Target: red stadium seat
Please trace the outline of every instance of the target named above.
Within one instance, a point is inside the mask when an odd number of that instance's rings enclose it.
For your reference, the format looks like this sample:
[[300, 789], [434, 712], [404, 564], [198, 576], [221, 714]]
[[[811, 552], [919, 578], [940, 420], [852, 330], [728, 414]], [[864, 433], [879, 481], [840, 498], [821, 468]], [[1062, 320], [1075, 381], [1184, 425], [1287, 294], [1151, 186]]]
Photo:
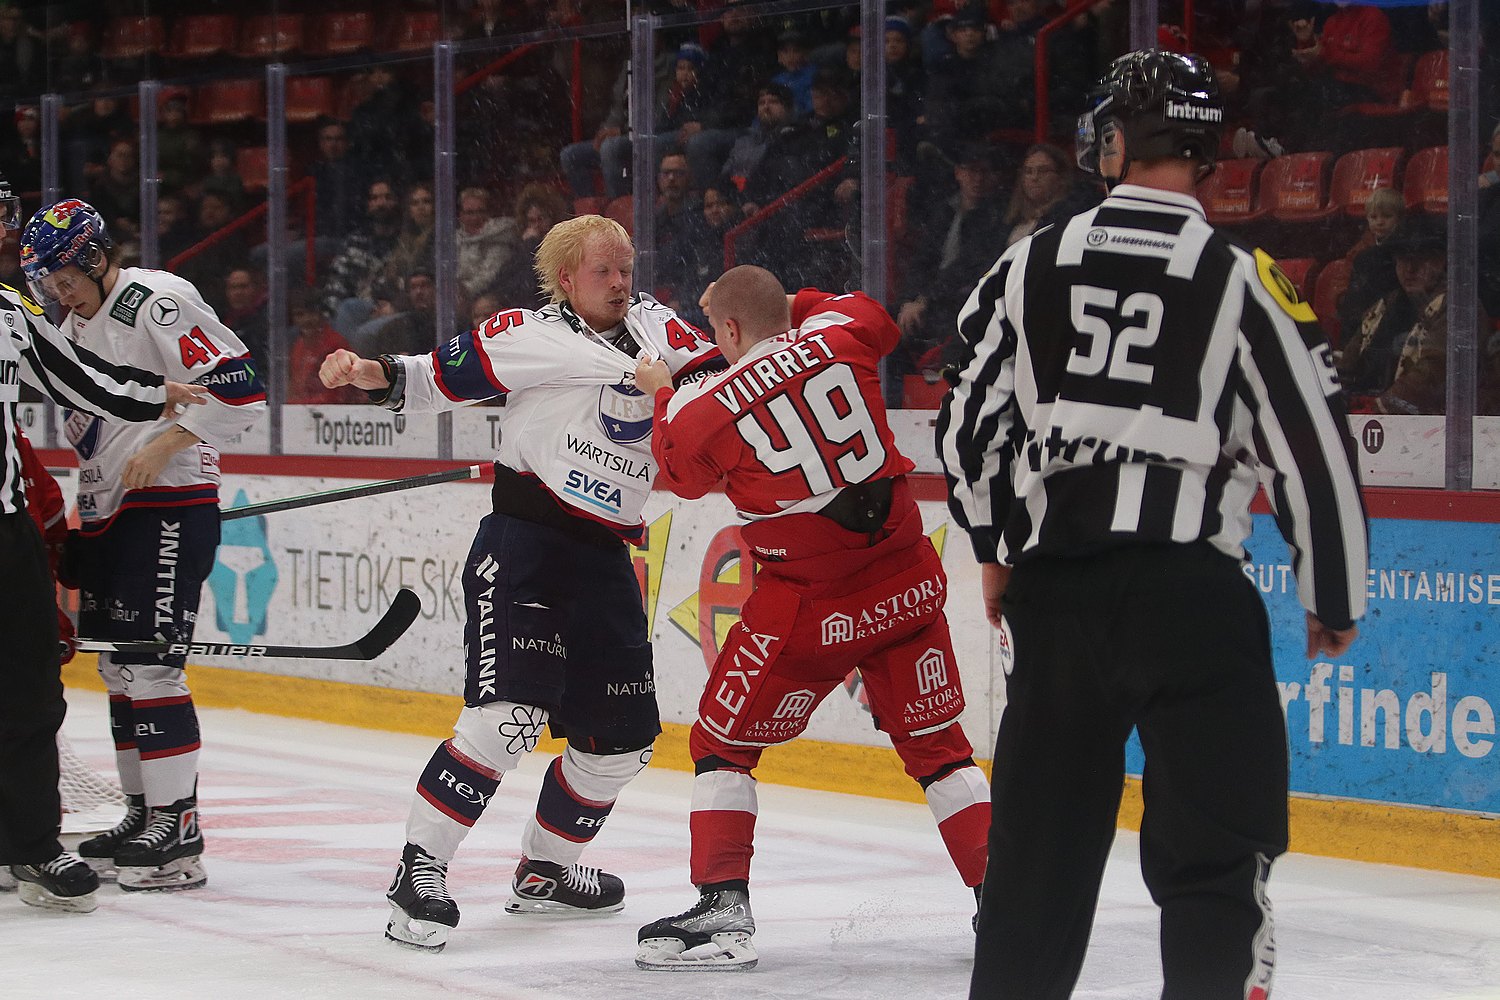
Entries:
[[1444, 146], [1435, 146], [1421, 150], [1414, 155], [1406, 167], [1403, 188], [1403, 196], [1408, 210], [1437, 214], [1446, 214], [1448, 206], [1448, 148]]
[[195, 91], [190, 107], [189, 119], [192, 124], [207, 125], [240, 122], [264, 117], [265, 106], [263, 83], [259, 78], [215, 81], [204, 84]]
[[165, 47], [166, 33], [162, 16], [153, 15], [144, 17], [117, 17], [106, 26], [104, 43], [101, 52], [102, 57], [108, 60], [125, 60], [142, 58], [149, 54], [160, 52]]
[[1337, 309], [1338, 303], [1349, 283], [1352, 265], [1346, 258], [1339, 258], [1328, 262], [1319, 270], [1311, 301], [1312, 306], [1331, 345], [1338, 347], [1342, 341]]
[[946, 382], [940, 379], [930, 382], [922, 375], [904, 375], [902, 381], [904, 405], [908, 409], [938, 409], [949, 388]]
[[634, 231], [633, 202], [633, 196], [625, 195], [610, 200], [607, 205], [603, 214], [621, 224], [632, 236]]
[[264, 145], [254, 147], [245, 147], [238, 150], [236, 160], [236, 170], [247, 191], [258, 192], [264, 191], [268, 187], [269, 172], [268, 149]]
[[367, 11], [328, 12], [318, 17], [310, 33], [306, 54], [314, 56], [328, 56], [343, 55], [371, 49], [374, 45], [375, 29], [373, 15]]
[[1397, 169], [1404, 150], [1398, 147], [1385, 147], [1352, 151], [1339, 158], [1334, 167], [1330, 189], [1330, 210], [1352, 217], [1363, 217], [1366, 203], [1373, 191], [1379, 188], [1394, 188]]
[[305, 32], [305, 17], [299, 14], [254, 15], [246, 20], [236, 52], [242, 58], [263, 60], [275, 58], [300, 51], [303, 44]]
[[286, 83], [286, 107], [285, 116], [288, 123], [303, 124], [313, 122], [324, 116], [333, 116], [335, 105], [334, 85], [332, 78], [325, 76], [288, 76]]
[[1449, 64], [1447, 48], [1425, 53], [1419, 57], [1414, 68], [1410, 92], [1409, 106], [1446, 114], [1449, 107]]
[[1258, 192], [1258, 208], [1269, 212], [1276, 220], [1284, 222], [1299, 222], [1325, 218], [1328, 214], [1326, 173], [1331, 154], [1326, 152], [1308, 152], [1279, 157], [1269, 161], [1262, 171]]
[[1266, 213], [1255, 205], [1255, 181], [1263, 161], [1254, 158], [1221, 160], [1212, 174], [1198, 185], [1196, 195], [1205, 210], [1209, 222], [1216, 225], [1245, 223], [1257, 220]]
[[175, 21], [171, 34], [171, 40], [164, 53], [167, 57], [175, 59], [204, 59], [230, 52], [234, 45], [239, 22], [234, 15], [221, 14], [184, 15]]
[[441, 25], [439, 15], [435, 10], [403, 13], [396, 21], [389, 46], [394, 51], [403, 52], [429, 50], [441, 37]]
[[607, 203], [607, 198], [596, 196], [587, 196], [583, 197], [576, 197], [573, 201], [572, 208], [574, 216], [593, 214], [603, 214]]

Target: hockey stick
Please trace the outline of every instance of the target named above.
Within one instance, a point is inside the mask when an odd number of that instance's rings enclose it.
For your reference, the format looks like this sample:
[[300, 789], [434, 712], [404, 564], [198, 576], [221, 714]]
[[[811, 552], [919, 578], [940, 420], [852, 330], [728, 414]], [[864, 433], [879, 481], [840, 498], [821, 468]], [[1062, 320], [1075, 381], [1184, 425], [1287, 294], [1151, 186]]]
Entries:
[[460, 480], [482, 478], [485, 467], [479, 464], [399, 479], [338, 488], [316, 493], [253, 504], [221, 510], [221, 521], [226, 521], [362, 497]]
[[340, 646], [298, 646], [194, 642], [77, 640], [76, 649], [86, 652], [110, 652], [196, 656], [222, 656], [370, 660], [380, 655], [407, 630], [421, 612], [421, 601], [414, 591], [403, 588], [397, 592], [386, 612], [368, 633], [351, 643]]

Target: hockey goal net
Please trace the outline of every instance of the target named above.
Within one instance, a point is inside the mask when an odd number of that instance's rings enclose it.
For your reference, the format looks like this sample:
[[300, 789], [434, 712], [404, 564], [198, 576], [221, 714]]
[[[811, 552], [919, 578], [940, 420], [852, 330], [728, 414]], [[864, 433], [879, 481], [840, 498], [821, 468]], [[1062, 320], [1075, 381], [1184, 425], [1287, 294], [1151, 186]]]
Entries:
[[95, 770], [78, 755], [60, 732], [57, 736], [60, 771], [59, 787], [62, 803], [64, 833], [81, 833], [96, 832], [108, 829], [118, 822], [126, 811], [126, 797], [116, 783]]

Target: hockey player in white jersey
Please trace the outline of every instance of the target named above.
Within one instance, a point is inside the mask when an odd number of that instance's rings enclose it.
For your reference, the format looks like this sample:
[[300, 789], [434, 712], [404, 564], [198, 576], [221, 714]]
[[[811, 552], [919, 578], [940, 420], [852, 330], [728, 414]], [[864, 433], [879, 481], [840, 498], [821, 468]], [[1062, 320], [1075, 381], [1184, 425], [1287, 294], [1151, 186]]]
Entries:
[[534, 813], [525, 830], [508, 913], [570, 915], [616, 911], [623, 906], [624, 882], [613, 874], [577, 864], [583, 850], [600, 830], [625, 785], [647, 764], [660, 729], [647, 624], [627, 542], [643, 535], [642, 511], [656, 471], [650, 448], [653, 404], [632, 385], [637, 358], [660, 357], [680, 384], [724, 367], [713, 341], [647, 295], [630, 295], [635, 254], [628, 235], [617, 223], [592, 214], [560, 223], [547, 234], [536, 252], [536, 272], [552, 303], [540, 311], [506, 310], [428, 355], [363, 359], [345, 350], [328, 355], [320, 372], [325, 385], [365, 388], [376, 403], [407, 412], [452, 409], [472, 401], [504, 396], [492, 513], [482, 520], [464, 569], [466, 668], [465, 704], [451, 738], [437, 748], [419, 780], [406, 829], [407, 843], [387, 897], [393, 905], [386, 937], [418, 948], [441, 950], [460, 913], [446, 886], [447, 865], [509, 771], [536, 745], [547, 722], [567, 739], [567, 748], [547, 771]]
[[[80, 458], [78, 503], [81, 525], [72, 563], [80, 591], [80, 629], [89, 636], [114, 640], [187, 640], [192, 635], [202, 584], [211, 570], [219, 537], [219, 444], [249, 429], [266, 411], [265, 390], [257, 366], [238, 337], [220, 322], [191, 283], [163, 271], [120, 267], [110, 259], [112, 245], [104, 221], [93, 207], [77, 199], [60, 202], [35, 214], [22, 233], [21, 265], [37, 301], [68, 311], [59, 326], [73, 342], [107, 360], [205, 387], [208, 402], [178, 419], [145, 424], [108, 424], [89, 413], [66, 411], [65, 434]], [[196, 797], [199, 728], [181, 656], [101, 653], [98, 667], [109, 692], [111, 724], [121, 785], [130, 800], [127, 815], [115, 828], [80, 844], [79, 854], [102, 875], [117, 871], [122, 890], [189, 889], [206, 883]]]

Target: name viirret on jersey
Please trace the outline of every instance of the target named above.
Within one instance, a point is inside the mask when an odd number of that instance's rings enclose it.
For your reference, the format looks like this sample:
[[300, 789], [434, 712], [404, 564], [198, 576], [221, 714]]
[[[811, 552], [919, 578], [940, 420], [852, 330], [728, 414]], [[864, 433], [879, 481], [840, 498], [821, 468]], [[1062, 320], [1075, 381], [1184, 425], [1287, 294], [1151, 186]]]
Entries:
[[[811, 334], [747, 366], [720, 388], [714, 389], [711, 395], [733, 414], [739, 414], [748, 403], [765, 395], [787, 378], [791, 378], [833, 359], [835, 355], [821, 334]], [[809, 349], [808, 344], [815, 344], [822, 357], [817, 356]]]

